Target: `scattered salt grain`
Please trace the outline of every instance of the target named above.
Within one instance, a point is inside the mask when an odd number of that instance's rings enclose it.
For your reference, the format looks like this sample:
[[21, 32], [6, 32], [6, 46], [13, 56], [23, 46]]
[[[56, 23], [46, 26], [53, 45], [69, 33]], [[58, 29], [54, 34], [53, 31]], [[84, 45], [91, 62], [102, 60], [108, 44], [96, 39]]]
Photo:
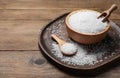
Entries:
[[[85, 49], [81, 46], [77, 44], [73, 44], [75, 45], [76, 48], [77, 46], [77, 50], [78, 49], [76, 54], [73, 56], [72, 57], [64, 56], [61, 52], [59, 48], [58, 44], [54, 43], [53, 42], [52, 47], [53, 45], [52, 52], [56, 57], [61, 59], [61, 61], [69, 64], [76, 65], [84, 65], [88, 64], [89, 65], [93, 65], [97, 63], [98, 63], [98, 59], [101, 58], [103, 54], [102, 53], [98, 54], [100, 53], [97, 54], [93, 54], [95, 53], [91, 54], [88, 54], [86, 49]], [[99, 56], [100, 54], [101, 56], [101, 57]]]
[[77, 49], [75, 45], [71, 43], [66, 43], [62, 45], [61, 48], [62, 53], [66, 55], [74, 55], [77, 51]]
[[94, 11], [80, 11], [78, 12], [73, 14], [69, 17], [68, 22], [72, 28], [78, 31], [78, 32], [87, 33], [98, 33], [102, 31], [106, 28], [107, 24], [107, 22], [102, 23], [104, 22], [102, 22], [103, 18], [101, 18], [97, 19], [97, 17], [101, 14]]

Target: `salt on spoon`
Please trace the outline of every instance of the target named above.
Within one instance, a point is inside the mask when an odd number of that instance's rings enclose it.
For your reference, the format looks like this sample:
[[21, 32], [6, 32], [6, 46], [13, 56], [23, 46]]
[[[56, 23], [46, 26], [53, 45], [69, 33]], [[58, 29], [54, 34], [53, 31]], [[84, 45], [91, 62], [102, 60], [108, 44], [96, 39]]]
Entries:
[[59, 45], [61, 52], [65, 55], [71, 56], [72, 55], [76, 54], [77, 50], [76, 46], [74, 44], [66, 42], [57, 37], [56, 35], [52, 34], [51, 37], [55, 40], [56, 40]]
[[107, 21], [113, 11], [117, 9], [117, 5], [115, 4], [113, 4], [109, 9], [102, 12], [98, 17], [99, 18], [104, 16], [104, 19], [101, 21], [103, 22]]

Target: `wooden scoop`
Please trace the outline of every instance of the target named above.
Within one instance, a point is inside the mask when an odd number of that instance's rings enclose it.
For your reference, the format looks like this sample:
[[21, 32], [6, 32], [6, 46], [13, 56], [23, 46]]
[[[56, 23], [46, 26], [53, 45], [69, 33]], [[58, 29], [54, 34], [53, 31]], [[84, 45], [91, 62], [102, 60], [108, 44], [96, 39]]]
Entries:
[[[51, 37], [58, 42], [60, 49], [64, 55], [69, 55], [69, 56], [73, 55], [77, 52], [77, 48], [72, 44], [64, 41], [57, 37], [56, 35], [52, 34]], [[69, 46], [70, 46], [72, 45], [72, 47], [70, 49]]]
[[107, 10], [103, 11], [100, 15], [100, 16], [97, 17], [99, 18], [104, 16], [104, 19], [101, 21], [103, 22], [107, 21], [112, 12], [117, 9], [117, 6], [118, 5], [114, 4]]

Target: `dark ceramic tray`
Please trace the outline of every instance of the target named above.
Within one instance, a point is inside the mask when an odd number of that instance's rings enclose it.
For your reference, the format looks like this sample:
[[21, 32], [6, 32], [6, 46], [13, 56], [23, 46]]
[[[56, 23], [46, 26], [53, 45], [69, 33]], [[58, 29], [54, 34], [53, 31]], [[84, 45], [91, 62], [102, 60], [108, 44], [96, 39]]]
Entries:
[[98, 62], [92, 65], [86, 64], [84, 65], [74, 64], [62, 61], [65, 57], [68, 57], [66, 56], [65, 56], [61, 58], [60, 58], [56, 56], [54, 51], [53, 50], [53, 44], [57, 44], [56, 43], [52, 38], [51, 40], [51, 34], [55, 34], [60, 38], [66, 41], [75, 43], [77, 42], [75, 42], [69, 38], [69, 37], [66, 30], [65, 23], [65, 17], [69, 14], [67, 13], [63, 15], [54, 20], [48, 24], [41, 30], [39, 38], [39, 45], [41, 49], [42, 49], [44, 54], [46, 55], [55, 62], [55, 63], [67, 68], [81, 71], [82, 70], [86, 71], [91, 70], [98, 68], [99, 68], [114, 61], [115, 61], [115, 60], [120, 58], [120, 40], [119, 35], [120, 33], [116, 31], [117, 30], [111, 28], [107, 35], [105, 39], [100, 42], [95, 44], [89, 45], [77, 44], [80, 45], [85, 48], [88, 52], [88, 55], [92, 53], [100, 53], [104, 52], [104, 53], [99, 59], [98, 57]]

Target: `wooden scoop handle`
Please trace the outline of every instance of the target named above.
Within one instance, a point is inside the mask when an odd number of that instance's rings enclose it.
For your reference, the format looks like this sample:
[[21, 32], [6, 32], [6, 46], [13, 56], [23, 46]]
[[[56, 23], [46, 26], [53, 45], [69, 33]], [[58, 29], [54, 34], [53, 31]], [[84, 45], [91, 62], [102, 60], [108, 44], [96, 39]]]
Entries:
[[57, 37], [56, 35], [52, 34], [51, 37], [58, 42], [59, 45], [61, 46], [66, 43], [66, 42]]
[[103, 22], [107, 21], [113, 11], [117, 9], [117, 5], [115, 4], [113, 4], [109, 9], [102, 12], [98, 17], [99, 18], [104, 16], [104, 19], [101, 21]]
[[114, 4], [106, 11], [109, 12], [109, 15], [115, 10], [117, 9], [117, 5], [115, 4]]

